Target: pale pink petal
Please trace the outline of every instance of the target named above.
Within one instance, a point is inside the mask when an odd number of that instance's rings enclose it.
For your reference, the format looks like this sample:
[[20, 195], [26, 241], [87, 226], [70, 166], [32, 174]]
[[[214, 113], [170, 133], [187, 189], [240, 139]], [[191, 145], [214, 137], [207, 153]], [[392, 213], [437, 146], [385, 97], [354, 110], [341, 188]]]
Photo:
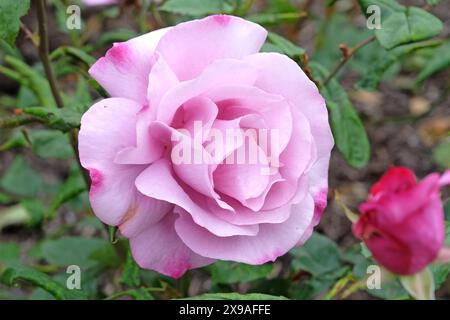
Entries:
[[173, 127], [183, 129], [189, 131], [191, 138], [199, 142], [200, 144], [204, 142], [208, 135], [208, 133], [212, 126], [218, 114], [218, 109], [215, 103], [208, 98], [204, 97], [194, 97], [183, 104], [180, 115], [179, 119], [174, 120]]
[[[196, 78], [192, 80], [181, 82], [170, 90], [162, 97], [157, 109], [157, 119], [170, 125], [176, 112], [182, 104], [194, 97], [202, 95], [209, 90], [214, 88], [233, 84], [240, 85], [252, 85], [257, 77], [256, 69], [248, 64], [238, 60], [228, 59], [213, 62]], [[236, 77], [237, 73], [240, 76]]]
[[136, 130], [136, 143], [119, 151], [115, 158], [115, 162], [119, 164], [149, 164], [155, 161], [161, 157], [164, 151], [164, 145], [150, 133], [150, 125], [154, 116], [148, 105], [146, 105], [137, 113]]
[[154, 61], [153, 53], [161, 37], [171, 28], [164, 28], [146, 34], [121, 43], [115, 43], [112, 48], [107, 51], [105, 56], [99, 59], [89, 70], [89, 74], [113, 97], [119, 97], [128, 98], [136, 101], [143, 105], [146, 101], [148, 82], [148, 77]]
[[177, 177], [191, 188], [200, 193], [215, 200], [220, 207], [231, 211], [235, 211], [228, 204], [221, 200], [219, 195], [215, 192], [212, 177], [212, 172], [213, 166], [209, 164], [214, 163], [207, 151], [203, 148], [200, 136], [197, 141], [189, 136], [180, 132], [182, 130], [177, 130], [159, 121], [156, 121], [151, 124], [150, 129], [151, 133], [156, 137], [167, 147], [171, 149], [170, 158], [173, 170]]
[[281, 164], [280, 172], [283, 177], [291, 181], [296, 180], [303, 174], [310, 164], [315, 162], [315, 151], [314, 139], [311, 133], [311, 125], [302, 113], [295, 107], [290, 108], [293, 121], [293, 130], [288, 144], [281, 154], [279, 160]]
[[283, 55], [275, 53], [259, 53], [249, 56], [243, 59], [259, 69], [259, 77], [255, 84], [258, 87], [268, 92], [281, 95], [296, 106], [308, 120], [311, 126], [311, 132], [316, 141], [318, 153], [318, 158], [329, 155], [334, 143], [328, 120], [328, 114], [325, 103], [316, 86], [305, 74], [301, 69], [296, 62]]
[[246, 143], [239, 148], [225, 159], [225, 163], [219, 165], [213, 173], [214, 185], [216, 190], [236, 199], [245, 205], [247, 199], [259, 197], [264, 192], [269, 182], [269, 168], [266, 154], [256, 143], [253, 139], [246, 139]]
[[204, 266], [214, 262], [214, 260], [200, 256], [188, 248], [179, 238], [174, 229], [174, 222], [176, 217], [173, 213], [167, 215], [158, 223], [147, 228], [137, 236], [130, 239], [130, 245], [134, 258], [140, 267], [153, 270], [174, 278], [180, 278], [187, 270]]
[[257, 128], [261, 136], [266, 136], [267, 153], [277, 160], [280, 153], [284, 150], [291, 138], [293, 122], [291, 112], [291, 107], [287, 100], [280, 95], [268, 93], [256, 87], [244, 85], [236, 85], [232, 84], [213, 88], [204, 93], [219, 106], [219, 118], [224, 119], [231, 119], [235, 117], [255, 113], [254, 117], [243, 120], [242, 127]]
[[[118, 225], [131, 210], [135, 210], [142, 204], [147, 205], [143, 199], [139, 197], [139, 193], [134, 186], [134, 180], [142, 171], [146, 167], [140, 166], [117, 165], [114, 161], [116, 153], [127, 146], [135, 144], [135, 135], [134, 130], [136, 123], [136, 114], [141, 107], [136, 101], [120, 98], [109, 98], [94, 104], [83, 116], [81, 120], [81, 128], [79, 134], [79, 146], [80, 160], [83, 167], [90, 171], [92, 182], [90, 192], [90, 201], [95, 214], [104, 222], [111, 225]], [[159, 212], [149, 213], [158, 216]]]
[[131, 205], [127, 213], [119, 226], [120, 233], [129, 238], [134, 237], [159, 221], [167, 214], [171, 213], [173, 210], [173, 204], [144, 196], [138, 192], [137, 201], [136, 200], [137, 205]]
[[225, 237], [235, 235], [242, 235], [253, 236], [258, 233], [258, 225], [248, 226], [236, 226], [220, 219], [204, 209], [206, 206], [205, 198], [196, 192], [191, 192], [186, 188], [181, 187], [179, 181], [176, 181], [170, 169], [168, 160], [161, 159], [151, 165], [140, 174], [136, 180], [136, 185], [139, 191], [147, 196], [172, 203], [182, 208], [188, 212], [199, 226], [203, 227], [217, 235]]
[[158, 45], [156, 50], [164, 56], [167, 62], [175, 72], [180, 80], [189, 80], [199, 75], [205, 68], [218, 59], [230, 58], [234, 58], [238, 59], [250, 54], [258, 52], [265, 40], [267, 33], [265, 29], [258, 25], [238, 17], [222, 15], [215, 15], [199, 20], [195, 20], [179, 24], [168, 32], [161, 40]]
[[[223, 219], [237, 225], [246, 225], [272, 223], [276, 224], [284, 222], [290, 217], [292, 211], [290, 206], [285, 205], [271, 210], [262, 210], [258, 212], [254, 212], [254, 211], [245, 207], [236, 201], [230, 201], [235, 209], [236, 213], [231, 215], [229, 211], [219, 209], [212, 204], [210, 208], [211, 212]], [[308, 194], [308, 186], [307, 179], [301, 179], [297, 190], [297, 195], [293, 198], [296, 200], [291, 203], [300, 203]]]
[[313, 215], [314, 205], [313, 200], [308, 194], [303, 201], [297, 205], [291, 207], [291, 215], [285, 222], [276, 224], [261, 224], [257, 235], [252, 237], [244, 236], [220, 237], [216, 236], [194, 223], [190, 216], [186, 214], [181, 214], [181, 216], [175, 223], [175, 227], [176, 231], [184, 243], [195, 252], [203, 256], [216, 259], [229, 260], [251, 264], [262, 264], [269, 261], [273, 261], [278, 257], [285, 254], [297, 244], [304, 234], [310, 224]]
[[162, 97], [172, 88], [176, 86], [179, 82], [177, 77], [171, 68], [167, 64], [163, 56], [155, 52], [155, 54], [157, 61], [153, 66], [151, 70], [149, 75], [147, 95], [148, 100], [151, 107], [154, 108], [159, 105]]
[[316, 86], [305, 74], [297, 64], [286, 56], [274, 53], [258, 53], [245, 58], [246, 61], [260, 69], [259, 77], [255, 84], [258, 87], [268, 92], [282, 95], [296, 107], [299, 108], [300, 112], [306, 117], [310, 125], [311, 134], [314, 139], [314, 144], [317, 151], [317, 160], [308, 171], [309, 182], [312, 194], [315, 195], [328, 187], [328, 172], [330, 152], [333, 146], [334, 142], [328, 120], [328, 114], [325, 103]]

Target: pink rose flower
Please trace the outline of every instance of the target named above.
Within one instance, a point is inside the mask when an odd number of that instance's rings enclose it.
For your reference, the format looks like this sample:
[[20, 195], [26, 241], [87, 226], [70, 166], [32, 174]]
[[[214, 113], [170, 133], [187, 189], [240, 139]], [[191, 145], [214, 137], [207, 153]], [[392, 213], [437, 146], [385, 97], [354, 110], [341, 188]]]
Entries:
[[353, 227], [354, 234], [363, 240], [378, 262], [392, 272], [401, 275], [409, 275], [419, 272], [436, 259], [443, 246], [445, 235], [443, 208], [440, 197], [440, 187], [450, 183], [450, 170], [440, 177], [436, 172], [424, 178], [421, 182], [417, 183], [414, 173], [410, 169], [403, 167], [391, 167], [375, 185], [371, 188], [368, 200], [360, 206], [361, 215]]
[[[104, 223], [119, 227], [122, 234], [129, 238], [133, 255], [139, 266], [178, 278], [189, 269], [204, 266], [218, 259], [254, 264], [261, 264], [274, 260], [307, 240], [326, 206], [329, 157], [333, 144], [325, 103], [318, 90], [294, 61], [283, 55], [275, 53], [258, 53], [268, 32], [259, 25], [234, 16], [216, 15], [152, 32], [123, 43], [117, 43], [93, 65], [89, 72], [112, 96], [93, 105], [82, 117], [79, 144], [81, 163], [91, 174], [90, 202], [95, 213]], [[229, 161], [252, 145], [259, 161]], [[184, 153], [202, 154], [201, 161], [187, 162], [176, 158], [175, 150], [181, 149]], [[236, 134], [234, 141], [211, 140], [212, 132], [219, 136], [232, 132]], [[269, 133], [265, 142], [253, 133]]]

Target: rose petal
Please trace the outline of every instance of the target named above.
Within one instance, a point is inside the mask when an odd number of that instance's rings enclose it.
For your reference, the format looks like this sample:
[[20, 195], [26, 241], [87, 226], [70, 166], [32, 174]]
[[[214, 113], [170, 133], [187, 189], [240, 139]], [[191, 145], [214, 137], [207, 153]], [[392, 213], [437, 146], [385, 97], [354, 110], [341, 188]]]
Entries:
[[130, 245], [134, 258], [140, 267], [157, 271], [165, 275], [177, 278], [181, 277], [187, 270], [204, 266], [214, 262], [214, 260], [203, 257], [195, 253], [182, 242], [174, 230], [175, 215], [173, 213], [168, 215], [158, 223], [147, 228], [137, 236], [130, 239]]
[[[212, 63], [196, 78], [192, 80], [181, 82], [166, 93], [162, 98], [157, 108], [157, 119], [167, 124], [171, 124], [176, 112], [181, 105], [192, 98], [202, 95], [207, 91], [217, 87], [233, 84], [242, 85], [249, 85], [253, 84], [257, 76], [256, 69], [248, 64], [238, 60], [228, 59], [224, 60], [219, 60]], [[239, 73], [239, 77], [235, 76]]]
[[161, 38], [156, 50], [164, 56], [167, 62], [175, 72], [180, 80], [189, 80], [199, 75], [205, 68], [219, 59], [232, 58], [240, 58], [250, 54], [258, 52], [265, 40], [267, 33], [265, 29], [258, 25], [238, 17], [221, 15], [213, 15], [200, 20], [195, 20], [180, 24], [169, 31], [166, 35]]
[[181, 214], [181, 216], [175, 223], [175, 228], [177, 233], [185, 244], [195, 252], [203, 256], [216, 259], [229, 260], [251, 264], [261, 264], [271, 261], [284, 254], [294, 247], [302, 237], [304, 233], [311, 221], [313, 215], [314, 205], [313, 199], [308, 195], [302, 202], [291, 207], [291, 215], [285, 222], [276, 224], [261, 224], [259, 230], [258, 234], [252, 237], [244, 236], [219, 237], [198, 226], [191, 218], [188, 214]]
[[142, 104], [146, 103], [147, 90], [148, 84], [148, 77], [154, 60], [153, 55], [155, 49], [162, 36], [168, 32], [171, 28], [163, 28], [132, 39], [128, 41], [114, 44], [112, 48], [107, 51], [105, 56], [101, 58], [89, 69], [89, 73], [111, 96], [127, 98], [134, 100]]
[[[92, 182], [90, 192], [90, 201], [95, 214], [104, 222], [111, 225], [119, 225], [130, 210], [136, 210], [145, 200], [139, 197], [139, 193], [134, 186], [134, 181], [144, 168], [143, 166], [117, 165], [114, 161], [115, 156], [118, 151], [129, 145], [135, 144], [135, 135], [134, 130], [136, 123], [136, 114], [139, 110], [140, 106], [136, 101], [120, 98], [109, 98], [94, 104], [83, 116], [81, 120], [81, 128], [79, 134], [79, 146], [80, 160], [83, 167], [90, 171]], [[159, 211], [150, 213], [159, 216]], [[145, 206], [153, 204], [144, 204]]]
[[140, 192], [149, 197], [169, 202], [186, 210], [198, 225], [205, 228], [216, 235], [226, 237], [234, 235], [247, 235], [252, 236], [258, 233], [258, 225], [248, 226], [236, 226], [220, 219], [204, 209], [206, 205], [204, 198], [197, 193], [190, 193], [188, 196], [188, 190], [181, 187], [179, 183], [175, 179], [172, 174], [167, 160], [161, 159], [152, 164], [140, 174], [136, 180], [136, 186]]

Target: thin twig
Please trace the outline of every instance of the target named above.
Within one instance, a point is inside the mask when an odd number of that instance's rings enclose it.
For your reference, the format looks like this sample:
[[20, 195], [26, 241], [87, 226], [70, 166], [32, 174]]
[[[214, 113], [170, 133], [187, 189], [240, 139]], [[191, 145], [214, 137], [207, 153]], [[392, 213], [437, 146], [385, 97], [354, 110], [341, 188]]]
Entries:
[[55, 76], [52, 68], [50, 63], [49, 54], [49, 43], [47, 26], [46, 5], [46, 0], [38, 0], [37, 3], [38, 28], [39, 30], [39, 54], [44, 67], [45, 73], [49, 82], [52, 93], [58, 108], [63, 108], [63, 102], [58, 89]]
[[30, 31], [26, 25], [21, 22], [20, 21], [20, 26], [21, 30], [25, 33], [26, 37], [29, 38], [33, 45], [37, 48], [39, 47], [39, 41], [37, 40], [36, 39], [32, 32]]
[[375, 40], [375, 36], [374, 35], [370, 37], [361, 42], [354, 47], [346, 50], [342, 50], [346, 48], [345, 46], [341, 46], [341, 51], [344, 53], [343, 56], [339, 62], [332, 71], [323, 82], [323, 86], [325, 86], [340, 70], [351, 58], [357, 51], [368, 44], [374, 40]]

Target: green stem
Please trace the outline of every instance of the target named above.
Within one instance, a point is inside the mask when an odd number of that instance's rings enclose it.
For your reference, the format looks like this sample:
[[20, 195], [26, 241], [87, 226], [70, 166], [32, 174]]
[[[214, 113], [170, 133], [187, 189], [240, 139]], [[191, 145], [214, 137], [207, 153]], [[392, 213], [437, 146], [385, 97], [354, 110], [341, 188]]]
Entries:
[[49, 45], [47, 25], [46, 6], [46, 0], [38, 0], [37, 3], [38, 28], [39, 30], [39, 55], [43, 64], [45, 73], [49, 82], [51, 90], [58, 108], [63, 108], [63, 101], [58, 90], [55, 76], [52, 68], [50, 63], [49, 54]]
[[16, 116], [0, 119], [0, 128], [4, 129], [5, 128], [13, 128], [27, 124], [41, 122], [40, 120], [35, 118], [35, 117], [28, 115], [19, 115], [21, 116]]
[[341, 297], [342, 299], [346, 299], [348, 297], [352, 294], [362, 289], [366, 288], [366, 284], [367, 278], [362, 279], [354, 283], [347, 289], [342, 293]]
[[342, 292], [342, 291], [348, 283], [352, 280], [353, 280], [353, 276], [350, 273], [345, 276], [337, 281], [333, 287], [324, 297], [324, 300], [330, 300], [332, 299]]

